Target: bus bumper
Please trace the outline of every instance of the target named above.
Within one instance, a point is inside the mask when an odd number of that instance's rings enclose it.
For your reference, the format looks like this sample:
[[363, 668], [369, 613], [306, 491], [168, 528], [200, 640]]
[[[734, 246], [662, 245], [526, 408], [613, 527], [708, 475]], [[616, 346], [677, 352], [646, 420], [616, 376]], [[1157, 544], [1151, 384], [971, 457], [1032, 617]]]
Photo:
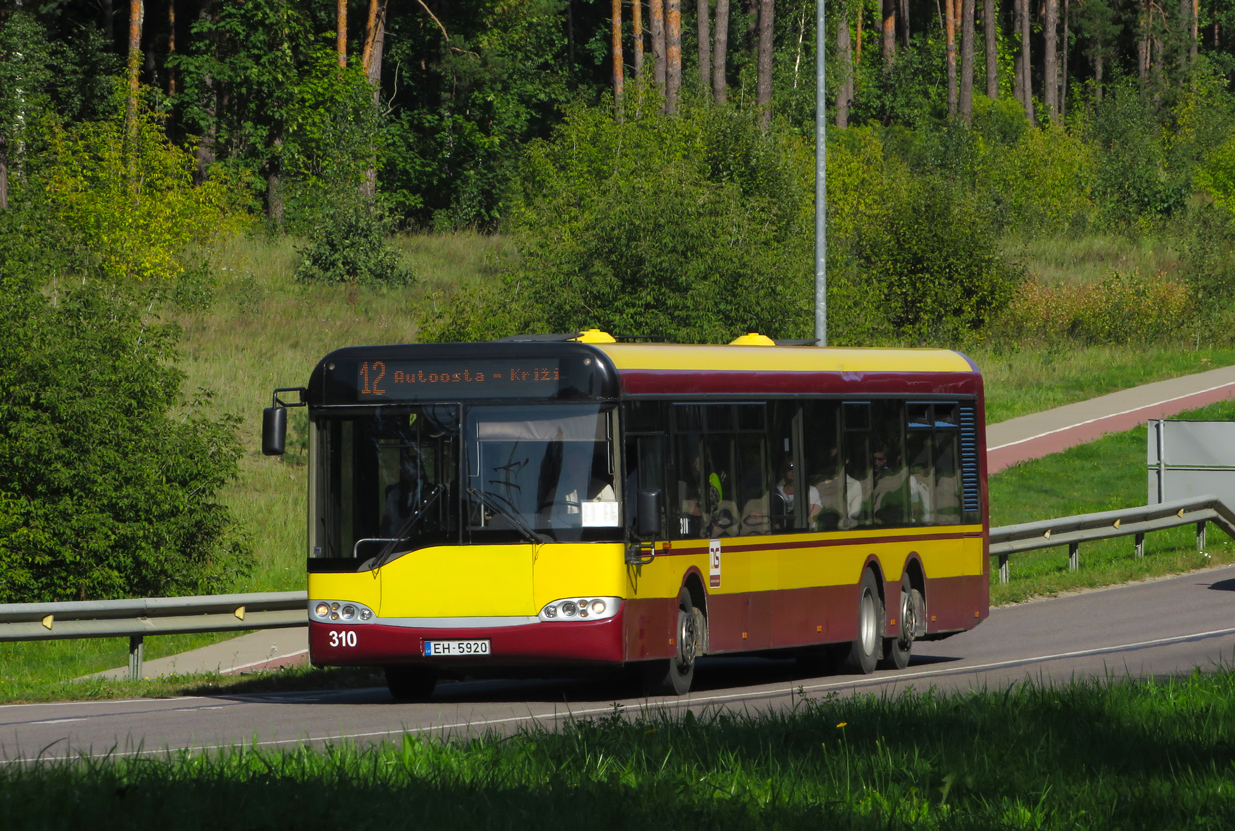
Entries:
[[[614, 617], [597, 621], [541, 621], [517, 626], [473, 628], [421, 628], [385, 625], [379, 622], [360, 624], [309, 623], [309, 652], [314, 666], [353, 666], [399, 664], [415, 664], [444, 668], [491, 667], [539, 664], [620, 664], [625, 660], [624, 607]], [[426, 641], [456, 641], [489, 640], [488, 655], [424, 657]]]

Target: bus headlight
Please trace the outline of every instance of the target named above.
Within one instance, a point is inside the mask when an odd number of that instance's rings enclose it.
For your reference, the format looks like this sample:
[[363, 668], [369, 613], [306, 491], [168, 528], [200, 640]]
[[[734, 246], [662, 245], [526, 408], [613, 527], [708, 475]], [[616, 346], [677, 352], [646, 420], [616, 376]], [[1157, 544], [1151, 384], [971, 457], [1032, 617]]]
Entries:
[[538, 616], [541, 621], [560, 621], [564, 619], [578, 619], [590, 621], [609, 619], [615, 616], [620, 608], [622, 598], [612, 597], [597, 597], [587, 598], [573, 597], [554, 601], [543, 607]]
[[315, 621], [341, 623], [361, 623], [376, 622], [376, 617], [373, 611], [364, 605], [350, 601], [341, 601], [322, 600], [309, 602], [309, 619]]

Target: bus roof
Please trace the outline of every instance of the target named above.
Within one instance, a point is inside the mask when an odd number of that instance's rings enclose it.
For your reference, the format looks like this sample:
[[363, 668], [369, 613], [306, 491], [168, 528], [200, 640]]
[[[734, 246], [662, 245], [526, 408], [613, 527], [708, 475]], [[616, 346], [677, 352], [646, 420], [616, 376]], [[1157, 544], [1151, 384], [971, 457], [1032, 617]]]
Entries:
[[962, 353], [939, 349], [849, 348], [798, 346], [791, 347], [593, 343], [592, 347], [607, 355], [619, 372], [634, 370], [690, 371], [880, 373], [924, 372], [929, 373], [978, 373], [977, 367]]

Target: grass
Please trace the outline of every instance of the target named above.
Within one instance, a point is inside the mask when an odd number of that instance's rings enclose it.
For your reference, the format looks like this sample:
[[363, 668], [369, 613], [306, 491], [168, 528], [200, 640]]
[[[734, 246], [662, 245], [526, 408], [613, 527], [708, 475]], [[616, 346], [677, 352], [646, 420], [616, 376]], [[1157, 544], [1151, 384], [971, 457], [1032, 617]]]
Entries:
[[1181, 347], [1125, 347], [1097, 346], [1081, 348], [1066, 343], [1051, 347], [1019, 350], [979, 349], [969, 354], [984, 374], [988, 423], [995, 423], [1144, 384], [1235, 364], [1235, 349], [1227, 347], [1200, 349]]
[[1013, 259], [1024, 264], [1029, 275], [1049, 284], [1065, 282], [1094, 283], [1116, 272], [1149, 275], [1170, 272], [1177, 268], [1180, 255], [1171, 245], [1172, 241], [1148, 235], [1133, 239], [1123, 235], [1110, 234], [1077, 238], [1065, 237], [1034, 237], [1027, 240], [1009, 239], [1004, 252]]
[[153, 677], [140, 680], [93, 678], [78, 680], [64, 679], [49, 681], [37, 678], [0, 679], [0, 702], [7, 704], [138, 698], [160, 698], [213, 695], [217, 696], [304, 691], [315, 691], [386, 686], [381, 670], [368, 668], [331, 668], [317, 669], [306, 666], [295, 666], [274, 670], [223, 675], [216, 672]]
[[1122, 829], [1229, 828], [1235, 820], [1235, 672], [1221, 670], [1184, 677], [1142, 681], [1112, 678], [1056, 685], [1026, 682], [1001, 690], [962, 693], [912, 692], [884, 696], [800, 698], [790, 710], [670, 714], [662, 710], [615, 712], [599, 719], [570, 721], [558, 731], [527, 727], [514, 734], [435, 742], [407, 734], [397, 744], [305, 746], [284, 753], [240, 746], [218, 752], [171, 751], [63, 761], [0, 766], [0, 824], [17, 828], [283, 827], [301, 815], [325, 827], [537, 829], [580, 825], [608, 829], [672, 828], [1021, 829], [1059, 828]]

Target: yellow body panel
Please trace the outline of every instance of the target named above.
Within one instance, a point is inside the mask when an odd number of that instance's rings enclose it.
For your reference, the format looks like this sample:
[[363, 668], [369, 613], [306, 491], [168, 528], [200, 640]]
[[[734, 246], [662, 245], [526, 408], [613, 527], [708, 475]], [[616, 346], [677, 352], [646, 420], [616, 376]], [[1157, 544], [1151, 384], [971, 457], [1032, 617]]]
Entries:
[[382, 603], [378, 616], [387, 617], [518, 616], [537, 614], [533, 593], [533, 546], [529, 544], [504, 545], [439, 546], [422, 549], [399, 557], [381, 567], [380, 579], [383, 584]]
[[535, 604], [537, 612], [546, 604], [556, 600], [574, 597], [602, 596], [623, 597], [629, 596], [623, 545], [615, 543], [568, 543], [540, 545], [534, 567]]
[[[692, 540], [658, 544], [658, 556], [649, 564], [629, 566], [624, 563], [624, 545], [612, 543], [573, 543], [530, 545], [435, 547], [401, 556], [375, 572], [309, 574], [309, 598], [347, 600], [366, 604], [385, 617], [531, 616], [550, 602], [570, 597], [611, 596], [630, 598], [675, 598], [688, 571], [696, 568], [707, 586], [710, 574], [709, 540]], [[707, 590], [712, 594], [763, 592], [821, 586], [856, 585], [869, 556], [876, 557], [887, 581], [898, 582], [908, 554], [916, 552], [929, 579], [981, 575], [984, 551], [980, 525], [930, 529], [917, 528], [801, 535], [733, 537], [721, 539], [721, 585]], [[957, 532], [972, 535], [957, 539]]]
[[764, 349], [746, 349], [723, 345], [669, 346], [654, 344], [594, 344], [596, 348], [607, 355], [619, 371], [628, 369], [651, 370], [827, 372], [952, 372], [975, 373], [975, 369], [963, 355], [952, 351], [928, 349], [821, 348], [815, 347]]
[[[872, 554], [876, 557], [887, 581], [899, 581], [904, 563], [911, 552], [918, 554], [928, 578], [982, 575], [984, 550], [981, 525], [929, 529], [918, 528], [802, 535], [733, 537], [721, 539], [721, 587], [708, 589], [711, 594], [723, 594], [772, 591], [820, 586], [857, 585], [862, 568]], [[708, 584], [710, 575], [709, 540], [671, 542], [669, 550], [647, 565], [637, 567], [632, 575], [632, 594], [642, 597], [673, 597], [679, 591], [683, 575], [693, 566]], [[786, 547], [754, 549], [750, 547], [779, 544]], [[935, 533], [947, 537], [942, 539], [921, 539]], [[975, 535], [958, 540], [957, 532]], [[809, 546], [810, 542], [824, 542], [828, 545]], [[806, 543], [809, 547], [792, 547]]]
[[309, 572], [308, 577], [308, 596], [311, 601], [324, 600], [348, 601], [362, 604], [374, 610], [380, 609], [381, 593], [381, 583], [376, 572], [337, 572], [319, 573]]

